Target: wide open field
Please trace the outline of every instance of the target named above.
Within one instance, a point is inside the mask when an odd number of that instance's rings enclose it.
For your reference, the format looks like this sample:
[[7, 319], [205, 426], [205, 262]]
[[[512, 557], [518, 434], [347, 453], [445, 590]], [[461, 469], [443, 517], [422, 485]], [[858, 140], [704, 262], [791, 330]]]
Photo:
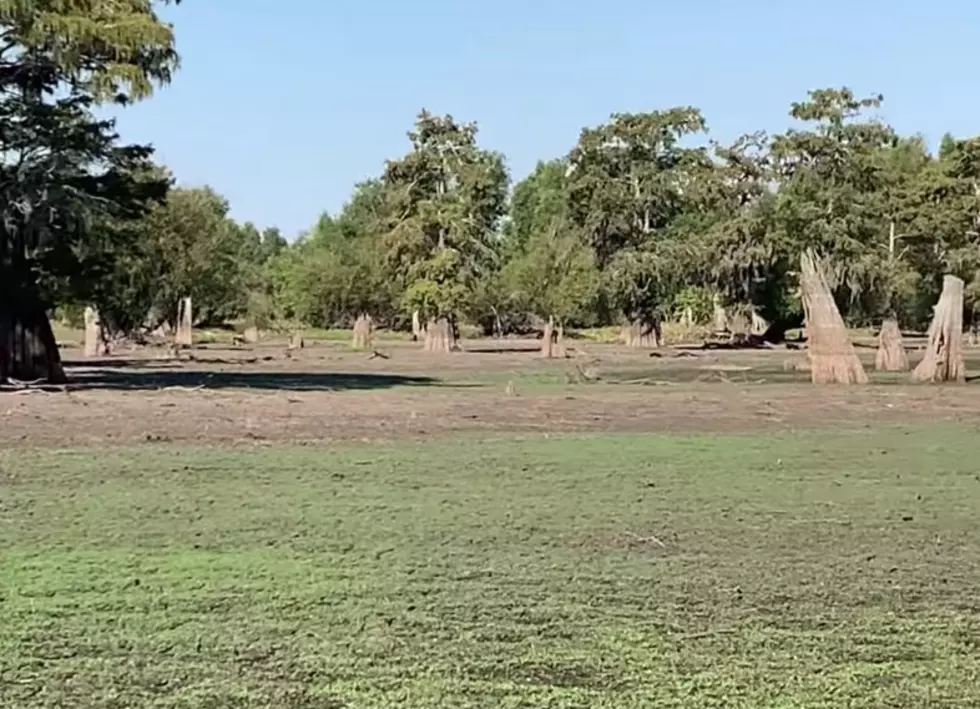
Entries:
[[907, 387], [899, 377], [880, 377], [869, 388], [814, 388], [782, 363], [799, 353], [722, 353], [653, 357], [593, 344], [575, 361], [541, 362], [528, 352], [475, 352], [427, 359], [405, 344], [380, 346], [384, 360], [321, 342], [290, 357], [276, 344], [245, 350], [201, 348], [179, 365], [143, 351], [72, 371], [76, 384], [63, 393], [0, 393], [0, 706], [5, 707], [843, 707], [963, 707], [980, 705], [980, 387]]

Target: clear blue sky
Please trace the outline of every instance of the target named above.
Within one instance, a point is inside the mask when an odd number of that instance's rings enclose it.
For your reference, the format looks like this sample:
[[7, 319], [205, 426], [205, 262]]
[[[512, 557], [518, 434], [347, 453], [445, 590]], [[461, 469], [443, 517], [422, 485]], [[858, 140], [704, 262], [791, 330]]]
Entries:
[[456, 0], [187, 0], [165, 14], [174, 23], [183, 65], [173, 84], [148, 101], [120, 113], [120, 130], [127, 140], [153, 143], [183, 185], [209, 184], [229, 198], [234, 216], [263, 226], [278, 225], [290, 239], [311, 225], [322, 210], [338, 211], [356, 181], [378, 175], [386, 158], [402, 154], [409, 147], [405, 135], [420, 107], [479, 123], [481, 144], [505, 153], [514, 179], [525, 176], [538, 160], [564, 154], [575, 143], [581, 126], [602, 123], [611, 113], [693, 105], [703, 109], [715, 138], [724, 140], [755, 129], [785, 129], [788, 106], [812, 88], [847, 85], [862, 93], [884, 93], [882, 116], [904, 133], [922, 132], [934, 145], [947, 129], [958, 136], [980, 134], [980, 3], [949, 0], [705, 0], [689, 3], [655, 1], [509, 0], [473, 4]]

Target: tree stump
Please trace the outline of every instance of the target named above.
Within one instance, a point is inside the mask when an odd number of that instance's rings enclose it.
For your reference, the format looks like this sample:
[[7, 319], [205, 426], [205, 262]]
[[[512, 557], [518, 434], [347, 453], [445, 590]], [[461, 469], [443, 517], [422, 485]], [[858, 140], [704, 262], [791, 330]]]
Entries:
[[715, 294], [713, 298], [713, 328], [715, 332], [724, 332], [728, 330], [728, 320], [727, 313], [724, 307], [721, 306], [721, 300], [719, 295]]
[[295, 331], [291, 333], [288, 346], [288, 350], [303, 349], [305, 345], [305, 342], [301, 331]]
[[905, 371], [909, 370], [909, 361], [905, 350], [899, 325], [895, 318], [889, 317], [884, 320], [879, 335], [879, 344], [875, 361], [875, 367], [877, 371], [887, 371], [892, 372]]
[[448, 318], [438, 318], [429, 321], [423, 332], [423, 350], [432, 353], [449, 353], [458, 350], [455, 329]]
[[413, 341], [418, 341], [425, 336], [425, 330], [421, 323], [420, 315], [418, 310], [414, 310], [412, 314], [412, 337]]
[[751, 315], [750, 334], [760, 336], [764, 335], [767, 331], [769, 327], [769, 323], [754, 311], [752, 311]]
[[662, 345], [662, 332], [659, 320], [652, 318], [638, 318], [624, 328], [622, 334], [624, 342], [627, 347], [646, 349], [656, 349]]
[[540, 355], [544, 358], [565, 358], [565, 353], [563, 342], [563, 328], [560, 324], [556, 326], [554, 317], [550, 316], [544, 328], [544, 333], [542, 339]]
[[945, 275], [942, 293], [935, 308], [934, 317], [929, 328], [925, 356], [912, 373], [912, 380], [919, 382], [944, 382], [949, 381], [964, 382], [966, 377], [963, 350], [962, 318], [964, 282], [955, 276]]
[[694, 325], [694, 320], [693, 309], [690, 307], [686, 307], [683, 311], [680, 319], [680, 323], [682, 327], [688, 328], [692, 328]]
[[183, 297], [178, 303], [178, 308], [177, 325], [174, 342], [176, 346], [189, 348], [193, 346], [193, 323], [192, 302], [190, 297]]
[[743, 340], [751, 331], [751, 322], [748, 316], [742, 310], [737, 310], [727, 319], [727, 327], [733, 339], [740, 336]]
[[97, 311], [92, 306], [86, 306], [84, 313], [84, 357], [97, 357], [101, 355], [107, 354], [100, 319]]
[[835, 302], [823, 271], [812, 251], [808, 250], [801, 255], [801, 270], [800, 281], [808, 338], [808, 354], [811, 366], [811, 381], [816, 384], [832, 383], [851, 384], [867, 384], [868, 378], [848, 336], [846, 328]]
[[259, 342], [260, 337], [258, 328], [255, 326], [250, 326], [245, 329], [243, 333], [243, 338], [245, 343], [252, 344]]
[[355, 321], [353, 329], [352, 348], [356, 350], [365, 350], [372, 348], [373, 332], [374, 327], [372, 318], [369, 315], [361, 313]]

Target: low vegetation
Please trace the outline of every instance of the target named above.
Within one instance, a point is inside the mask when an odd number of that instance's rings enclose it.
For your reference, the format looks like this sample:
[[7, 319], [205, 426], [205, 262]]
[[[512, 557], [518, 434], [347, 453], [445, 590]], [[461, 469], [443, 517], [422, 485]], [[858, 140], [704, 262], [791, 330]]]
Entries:
[[970, 705], [977, 700], [976, 587], [980, 579], [980, 553], [974, 541], [980, 482], [963, 451], [972, 449], [972, 429], [931, 427], [753, 436], [629, 436], [501, 438], [471, 442], [400, 443], [377, 447], [236, 449], [155, 447], [3, 453], [4, 521], [0, 574], [0, 701], [4, 706], [317, 707], [649, 706], [750, 707], [777, 706], [898, 708]]

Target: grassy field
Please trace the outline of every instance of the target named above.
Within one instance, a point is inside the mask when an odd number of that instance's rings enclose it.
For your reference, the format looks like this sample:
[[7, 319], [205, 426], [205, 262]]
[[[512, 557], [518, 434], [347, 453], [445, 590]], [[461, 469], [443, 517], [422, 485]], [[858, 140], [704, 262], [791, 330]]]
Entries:
[[980, 705], [980, 574], [978, 440], [972, 425], [738, 435], [506, 435], [325, 447], [282, 444], [239, 446], [146, 445], [62, 450], [27, 448], [0, 453], [0, 707], [101, 707], [365, 707], [963, 707]]

